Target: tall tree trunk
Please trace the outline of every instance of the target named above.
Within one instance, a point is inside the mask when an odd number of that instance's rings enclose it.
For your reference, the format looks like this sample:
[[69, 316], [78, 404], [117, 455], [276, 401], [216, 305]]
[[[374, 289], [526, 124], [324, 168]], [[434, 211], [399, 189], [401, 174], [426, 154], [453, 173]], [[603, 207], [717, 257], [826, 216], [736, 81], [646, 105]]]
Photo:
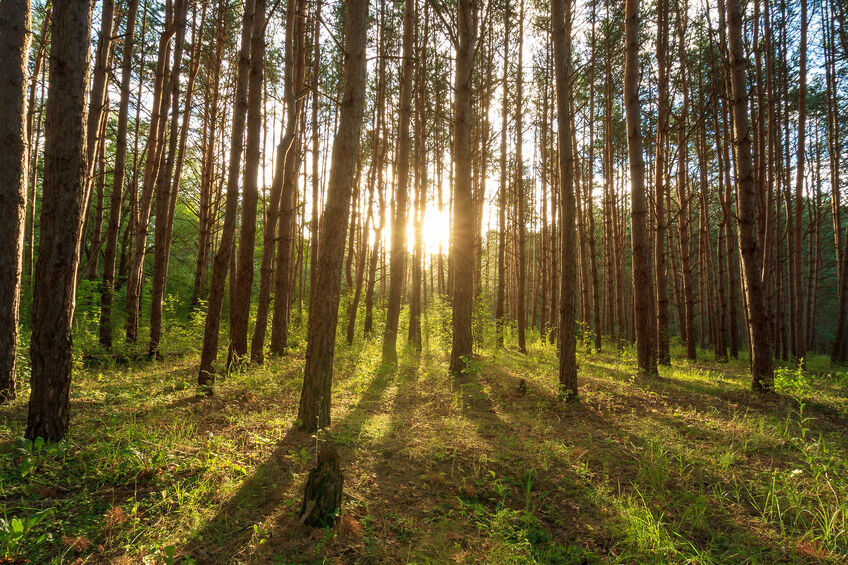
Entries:
[[642, 147], [640, 104], [638, 91], [639, 75], [639, 41], [638, 36], [639, 0], [625, 0], [625, 70], [624, 91], [630, 171], [632, 214], [631, 236], [632, 240], [634, 298], [635, 302], [637, 358], [640, 372], [649, 375], [657, 374], [652, 318], [655, 311], [654, 303], [653, 282], [651, 271], [651, 249], [647, 226], [648, 216], [645, 185], [645, 168]]
[[109, 217], [106, 235], [103, 274], [101, 289], [101, 302], [99, 332], [99, 342], [108, 349], [112, 344], [112, 308], [114, 301], [116, 260], [119, 231], [120, 231], [127, 148], [127, 129], [133, 52], [135, 39], [134, 34], [138, 5], [138, 0], [130, 0], [125, 32], [121, 70], [120, 97], [116, 138], [115, 160], [110, 199]]
[[23, 241], [27, 203], [28, 148], [27, 111], [27, 68], [30, 40], [31, 8], [29, 0], [9, 0], [0, 5], [0, 45], [4, 54], [0, 61], [0, 76], [4, 77], [0, 89], [0, 108], [4, 108], [0, 120], [0, 140], [4, 143], [0, 155], [0, 238], [5, 242], [0, 251], [0, 404], [16, 398], [16, 365], [18, 330], [18, 313], [22, 271]]
[[410, 123], [413, 77], [413, 63], [415, 6], [413, 0], [406, 0], [404, 10], [402, 56], [398, 110], [399, 119], [398, 126], [397, 166], [398, 178], [395, 196], [395, 211], [391, 233], [390, 282], [387, 310], [387, 318], [383, 337], [382, 356], [384, 362], [393, 363], [397, 361], [396, 347], [403, 281], [407, 262], [407, 245], [406, 238], [408, 211], [410, 135]]
[[238, 207], [238, 183], [248, 100], [248, 84], [255, 0], [245, 0], [236, 82], [235, 100], [228, 168], [225, 215], [218, 249], [213, 260], [208, 309], [204, 331], [204, 338], [198, 375], [198, 387], [204, 394], [211, 394], [215, 378], [215, 369], [214, 365], [217, 355], [219, 332], [226, 278], [232, 256]]
[[183, 52], [185, 40], [187, 7], [184, 0], [178, 0], [175, 4], [174, 20], [177, 27], [173, 65], [170, 77], [171, 122], [168, 133], [169, 137], [167, 153], [163, 153], [163, 166], [160, 165], [156, 186], [156, 196], [154, 238], [154, 259], [151, 296], [149, 355], [152, 359], [161, 357], [159, 349], [162, 329], [162, 312], [167, 280], [168, 258], [169, 252], [168, 243], [170, 228], [172, 192], [177, 190], [177, 185], [172, 185], [171, 181], [175, 165], [179, 139], [180, 79]]
[[455, 78], [454, 149], [455, 172], [454, 187], [454, 207], [452, 217], [451, 239], [452, 243], [451, 258], [453, 273], [453, 329], [450, 371], [457, 376], [461, 374], [472, 354], [473, 342], [471, 325], [473, 292], [473, 244], [472, 221], [472, 186], [471, 171], [472, 149], [471, 141], [472, 123], [471, 103], [472, 99], [472, 71], [477, 38], [478, 8], [475, 0], [459, 0], [457, 12], [457, 34]]
[[[796, 147], [797, 162], [796, 169], [794, 239], [793, 273], [796, 309], [796, 316], [793, 322], [793, 332], [795, 336], [793, 352], [793, 356], [796, 363], [802, 363], [805, 357], [804, 310], [802, 275], [802, 240], [803, 198], [805, 167], [806, 141], [806, 89], [807, 67], [807, 0], [800, 0], [800, 39], [798, 109], [798, 141]], [[810, 256], [813, 248], [809, 248]]]
[[576, 321], [577, 283], [576, 269], [577, 249], [575, 218], [575, 200], [573, 179], [572, 126], [570, 115], [571, 20], [572, 2], [563, 0], [551, 0], [552, 37], [554, 50], [558, 131], [558, 163], [560, 183], [561, 245], [562, 272], [561, 281], [559, 336], [559, 396], [567, 400], [577, 400], [577, 377], [575, 321]]
[[251, 298], [254, 278], [254, 263], [257, 209], [259, 193], [258, 178], [261, 155], [262, 109], [265, 46], [266, 0], [255, 0], [254, 15], [248, 84], [247, 133], [245, 152], [245, 160], [242, 203], [242, 216], [238, 249], [235, 301], [231, 305], [233, 323], [230, 332], [230, 347], [228, 353], [228, 364], [239, 364], [247, 355], [247, 340]]
[[768, 332], [768, 316], [765, 308], [759, 244], [756, 235], [756, 193], [752, 169], [751, 141], [748, 122], [748, 92], [745, 73], [747, 65], [742, 37], [742, 11], [739, 0], [727, 0], [727, 24], [731, 71], [731, 95], [733, 106], [735, 152], [737, 161], [736, 172], [738, 187], [738, 217], [740, 250], [742, 258], [748, 307], [748, 322], [751, 341], [751, 357], [752, 387], [754, 391], [765, 392], [773, 390], [773, 367]]
[[158, 55], [154, 80], [153, 104], [146, 150], [146, 160], [140, 197], [137, 203], [133, 221], [133, 248], [129, 268], [126, 297], [126, 315], [125, 328], [127, 341], [133, 343], [137, 342], [140, 305], [147, 241], [148, 225], [154, 192], [154, 186], [163, 147], [162, 139], [164, 135], [164, 115], [167, 109], [168, 96], [166, 92], [167, 64], [169, 56], [171, 39], [176, 31], [175, 25], [168, 20], [159, 40]]
[[670, 365], [669, 324], [666, 276], [667, 263], [666, 258], [667, 220], [665, 206], [666, 155], [665, 151], [668, 134], [668, 111], [669, 97], [667, 60], [668, 38], [668, 6], [666, 0], [658, 0], [657, 9], [658, 26], [657, 47], [656, 51], [658, 71], [658, 80], [657, 119], [654, 196], [656, 229], [655, 250], [656, 248], [655, 266], [657, 309], [657, 362], [661, 365]]
[[46, 107], [43, 194], [40, 222], [41, 229], [33, 299], [31, 349], [31, 390], [25, 436], [29, 439], [42, 437], [50, 441], [58, 441], [67, 433], [69, 422], [69, 397], [73, 359], [71, 326], [74, 312], [77, 268], [80, 254], [80, 236], [83, 220], [87, 167], [86, 138], [86, 99], [88, 91], [89, 61], [89, 37], [91, 25], [91, 3], [72, 0], [54, 0], [51, 27], [50, 82]]
[[312, 430], [329, 426], [334, 353], [342, 268], [344, 257], [344, 240], [360, 141], [360, 135], [364, 112], [368, 7], [368, 0], [348, 0], [345, 4], [344, 80], [338, 131], [333, 144], [332, 164], [327, 187], [326, 203], [321, 222], [321, 240], [316, 271], [315, 292], [309, 310], [308, 335], [305, 372], [298, 413], [301, 428]]
[[504, 11], [504, 44], [503, 67], [503, 96], [501, 112], [500, 170], [498, 215], [499, 213], [498, 250], [498, 272], [495, 313], [497, 334], [497, 346], [502, 347], [504, 342], [503, 329], [505, 321], [506, 275], [506, 244], [507, 224], [506, 215], [508, 186], [507, 182], [507, 131], [509, 100], [508, 62], [509, 49], [510, 11], [508, 3]]
[[304, 3], [299, 0], [291, 3], [287, 16], [287, 46], [290, 50], [291, 66], [286, 91], [287, 112], [286, 133], [292, 135], [292, 141], [287, 150], [284, 164], [278, 222], [278, 243], [276, 251], [276, 268], [274, 284], [274, 303], [270, 349], [272, 354], [282, 354], [288, 346], [288, 318], [290, 307], [290, 281], [292, 257], [293, 225], [297, 200], [297, 174], [299, 169], [301, 148], [300, 133], [305, 70], [305, 24]]
[[[515, 158], [517, 214], [518, 276], [517, 292], [518, 342], [519, 351], [526, 354], [526, 276], [526, 222], [524, 181], [522, 109], [523, 83], [524, 0], [521, 0], [519, 14], [518, 57], [516, 75], [516, 103], [515, 107], [516, 141], [516, 151]], [[568, 116], [567, 106], [559, 109], [560, 115]], [[571, 140], [571, 135], [565, 139], [570, 146]], [[564, 199], [566, 191], [562, 189], [561, 194]], [[573, 174], [569, 166], [569, 175]], [[567, 189], [573, 191], [573, 186]]]

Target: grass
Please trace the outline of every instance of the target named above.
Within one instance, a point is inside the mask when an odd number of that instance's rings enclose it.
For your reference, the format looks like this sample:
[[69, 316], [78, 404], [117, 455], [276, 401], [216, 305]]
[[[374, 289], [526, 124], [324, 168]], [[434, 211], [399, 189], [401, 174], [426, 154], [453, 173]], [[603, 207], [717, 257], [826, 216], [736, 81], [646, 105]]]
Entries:
[[579, 354], [580, 401], [558, 403], [555, 347], [534, 340], [525, 356], [510, 347], [498, 351], [483, 341], [470, 372], [458, 379], [448, 375], [444, 309], [433, 308], [425, 321], [425, 350], [419, 355], [403, 349], [397, 369], [379, 366], [380, 341], [363, 340], [337, 349], [331, 434], [342, 456], [346, 494], [340, 523], [333, 529], [312, 530], [297, 523], [301, 489], [313, 459], [316, 438], [290, 431], [296, 417], [304, 352], [301, 333], [290, 355], [222, 377], [212, 399], [195, 396], [196, 353], [169, 354], [163, 362], [94, 367], [78, 361], [71, 395], [72, 429], [67, 440], [57, 445], [23, 442], [27, 390], [17, 402], [0, 408], [0, 562], [143, 563], [708, 563], [845, 562], [848, 557], [848, 446], [844, 431], [848, 402], [844, 377], [819, 358], [809, 358], [806, 372], [783, 366], [778, 373], [779, 394], [765, 398], [749, 393], [745, 361], [689, 363], [676, 355], [657, 380], [634, 379], [634, 354], [629, 349]]

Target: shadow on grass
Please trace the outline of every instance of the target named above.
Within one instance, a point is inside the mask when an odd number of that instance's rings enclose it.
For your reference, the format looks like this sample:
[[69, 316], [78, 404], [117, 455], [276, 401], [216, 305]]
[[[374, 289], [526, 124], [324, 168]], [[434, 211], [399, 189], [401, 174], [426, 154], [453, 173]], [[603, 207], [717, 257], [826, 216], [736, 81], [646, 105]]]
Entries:
[[[315, 535], [316, 530], [300, 524], [299, 515], [302, 482], [314, 458], [315, 437], [291, 428], [270, 454], [220, 507], [214, 516], [192, 535], [181, 550], [180, 555], [191, 557], [202, 563], [228, 561], [242, 559], [264, 559], [268, 553], [284, 548], [283, 553], [289, 557], [310, 551], [310, 546], [320, 542], [321, 534]], [[339, 444], [346, 481], [351, 479], [345, 471], [346, 463], [370, 412], [377, 408], [384, 393], [392, 381], [393, 371], [382, 367], [374, 376], [354, 407], [331, 426], [331, 438]], [[256, 546], [251, 546], [251, 541], [255, 536]]]

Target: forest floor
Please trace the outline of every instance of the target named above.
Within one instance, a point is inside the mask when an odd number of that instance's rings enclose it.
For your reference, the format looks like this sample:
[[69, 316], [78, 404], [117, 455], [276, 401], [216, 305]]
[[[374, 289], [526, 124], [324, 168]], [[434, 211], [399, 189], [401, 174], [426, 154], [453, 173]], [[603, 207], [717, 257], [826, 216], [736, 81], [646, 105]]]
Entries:
[[762, 398], [750, 393], [745, 361], [690, 363], [676, 356], [658, 379], [636, 379], [631, 350], [580, 354], [580, 401], [575, 404], [557, 402], [556, 348], [535, 341], [527, 351], [482, 349], [469, 374], [457, 379], [447, 375], [447, 349], [434, 337], [419, 356], [403, 350], [398, 369], [380, 368], [378, 340], [337, 347], [331, 435], [338, 445], [346, 481], [342, 517], [334, 529], [311, 529], [298, 523], [302, 488], [313, 457], [316, 438], [291, 431], [296, 416], [304, 359], [303, 345], [261, 367], [248, 367], [220, 379], [213, 398], [195, 396], [197, 354], [170, 355], [162, 362], [96, 367], [79, 360], [71, 394], [72, 426], [68, 440], [52, 446], [24, 442], [26, 395], [0, 411], [0, 562], [127, 563], [556, 563], [632, 562], [711, 563], [844, 562], [848, 559], [848, 434], [848, 377], [829, 371], [825, 360], [810, 358], [807, 373], [779, 370], [779, 394]]

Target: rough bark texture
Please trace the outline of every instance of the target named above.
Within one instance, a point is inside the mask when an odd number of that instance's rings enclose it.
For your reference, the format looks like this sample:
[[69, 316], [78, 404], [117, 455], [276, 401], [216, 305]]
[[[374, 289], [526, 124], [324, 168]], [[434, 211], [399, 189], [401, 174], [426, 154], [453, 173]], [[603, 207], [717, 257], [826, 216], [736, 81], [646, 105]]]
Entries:
[[474, 267], [472, 221], [472, 115], [471, 109], [473, 64], [477, 35], [477, 7], [474, 0], [459, 0], [457, 11], [457, 27], [458, 43], [456, 51], [455, 83], [454, 146], [455, 175], [451, 238], [452, 245], [451, 258], [453, 290], [452, 347], [450, 361], [450, 371], [456, 375], [461, 374], [472, 354], [473, 347], [472, 328], [472, 311]]
[[127, 132], [131, 76], [132, 70], [132, 56], [134, 45], [135, 22], [137, 14], [138, 0], [131, 0], [127, 17], [121, 68], [120, 96], [113, 179], [110, 200], [109, 218], [106, 234], [103, 274], [101, 290], [101, 303], [99, 333], [99, 342], [106, 347], [112, 347], [112, 308], [114, 301], [115, 273], [119, 232], [121, 223], [122, 202], [127, 152]]
[[[523, 150], [523, 124], [522, 119], [523, 103], [523, 78], [524, 4], [522, 0], [520, 4], [518, 41], [519, 45], [516, 78], [516, 112], [515, 116], [516, 132], [516, 157], [515, 174], [517, 209], [517, 222], [516, 220], [518, 253], [517, 302], [517, 334], [519, 351], [526, 354], [526, 280], [527, 276], [526, 241], [526, 225]], [[570, 128], [569, 135], [566, 139], [569, 147], [571, 143]], [[563, 107], [561, 115], [569, 115]], [[573, 173], [569, 165], [569, 174]], [[563, 37], [563, 42], [568, 39]]]
[[394, 363], [397, 359], [396, 347], [401, 301], [401, 296], [407, 260], [407, 249], [406, 234], [408, 209], [411, 99], [412, 100], [414, 21], [414, 1], [406, 0], [405, 5], [403, 32], [402, 62], [400, 84], [397, 163], [398, 181], [395, 196], [395, 210], [391, 235], [390, 270], [390, 281], [387, 310], [387, 316], [383, 339], [382, 356], [384, 362]]
[[339, 126], [333, 145], [332, 163], [327, 186], [326, 201], [320, 228], [321, 237], [313, 296], [309, 312], [306, 364], [298, 414], [301, 427], [312, 430], [329, 426], [333, 364], [341, 278], [344, 255], [344, 240], [360, 141], [360, 132], [364, 114], [368, 0], [348, 0], [345, 4], [345, 43], [343, 97], [340, 105]]
[[[305, 68], [305, 27], [301, 13], [302, 2], [292, 0], [287, 17], [287, 58], [292, 61], [286, 66], [286, 99], [287, 109], [286, 128], [283, 141], [288, 142], [281, 177], [278, 181], [276, 174], [274, 181], [282, 183], [278, 219], [278, 232], [276, 252], [276, 267], [274, 283], [274, 296], [270, 352], [276, 354], [282, 354], [288, 346], [288, 318], [290, 306], [290, 280], [293, 248], [292, 243], [297, 195], [296, 180], [300, 162], [300, 120], [303, 98], [299, 96], [303, 88]], [[261, 320], [257, 316], [257, 324]]]
[[247, 133], [242, 203], [242, 217], [238, 249], [235, 300], [231, 306], [232, 314], [231, 338], [228, 359], [228, 364], [237, 364], [247, 357], [247, 340], [251, 298], [254, 278], [254, 261], [257, 207], [259, 194], [258, 179], [261, 146], [263, 79], [265, 44], [266, 0], [256, 0], [250, 63], [247, 121]]
[[774, 390], [773, 367], [769, 337], [768, 315], [766, 310], [761, 268], [761, 253], [756, 231], [756, 193], [753, 174], [753, 164], [748, 119], [748, 95], [745, 72], [747, 64], [742, 37], [742, 11], [739, 0], [728, 0], [726, 5], [728, 37], [731, 69], [731, 93], [733, 116], [736, 163], [736, 180], [738, 187], [738, 225], [740, 249], [748, 308], [748, 321], [750, 340], [752, 383], [753, 391], [768, 392]]
[[667, 220], [664, 204], [665, 200], [666, 158], [665, 151], [668, 132], [668, 103], [669, 97], [667, 65], [666, 60], [668, 44], [668, 12], [666, 0], [658, 0], [657, 8], [658, 26], [657, 47], [656, 52], [658, 69], [657, 132], [656, 139], [655, 180], [654, 198], [655, 206], [656, 235], [655, 244], [656, 248], [655, 267], [657, 307], [657, 362], [662, 365], [670, 365], [671, 361], [668, 328], [669, 324], [668, 301], [666, 286], [666, 254]]
[[46, 110], [43, 191], [43, 201], [40, 218], [41, 229], [33, 298], [31, 352], [31, 391], [25, 436], [30, 439], [41, 437], [56, 442], [67, 433], [69, 422], [69, 397], [72, 363], [72, 342], [71, 327], [75, 304], [76, 277], [79, 260], [87, 161], [86, 150], [86, 104], [89, 70], [89, 42], [91, 22], [91, 4], [74, 0], [54, 0], [51, 29], [50, 78]]
[[561, 397], [568, 400], [576, 400], [578, 393], [577, 384], [576, 341], [575, 327], [577, 299], [577, 238], [575, 222], [576, 205], [573, 178], [572, 128], [569, 113], [570, 105], [571, 17], [571, 0], [551, 0], [552, 37], [554, 48], [554, 64], [556, 80], [557, 121], [558, 127], [558, 164], [560, 181], [561, 247], [561, 257], [562, 261], [559, 333], [559, 384]]
[[651, 247], [648, 235], [648, 215], [645, 186], [645, 167], [642, 146], [640, 103], [638, 94], [639, 72], [638, 54], [639, 50], [638, 28], [639, 18], [639, 0], [625, 0], [625, 65], [624, 98], [626, 118], [631, 189], [632, 221], [631, 228], [633, 264], [634, 302], [636, 325], [637, 362], [641, 373], [652, 375], [657, 373], [652, 319], [655, 311], [654, 306], [653, 279], [651, 272]]
[[31, 8], [29, 0], [5, 0], [0, 6], [0, 65], [0, 109], [0, 143], [4, 149], [0, 153], [0, 241], [4, 242], [0, 249], [0, 404], [16, 397], [16, 364], [18, 329], [18, 310], [22, 271], [23, 242], [27, 195], [27, 98], [27, 65], [30, 40]]
[[152, 358], [160, 358], [159, 346], [161, 338], [163, 305], [166, 287], [172, 212], [171, 206], [175, 199], [177, 187], [171, 181], [176, 161], [179, 127], [180, 97], [180, 75], [186, 28], [186, 3], [182, 0], [178, 0], [175, 5], [175, 23], [177, 27], [173, 65], [169, 81], [171, 109], [171, 122], [168, 133], [169, 137], [167, 153], [163, 153], [163, 162], [158, 173], [156, 185], [156, 194], [154, 240], [154, 260], [152, 282], [150, 318], [150, 336], [148, 352]]
[[201, 391], [209, 395], [214, 384], [215, 374], [214, 362], [217, 356], [219, 333], [226, 278], [232, 256], [238, 207], [238, 181], [246, 117], [251, 43], [255, 0], [246, 0], [244, 7], [239, 58], [236, 82], [236, 91], [228, 169], [225, 216], [218, 249], [213, 260], [208, 309], [204, 331], [204, 339], [198, 376], [198, 386]]
[[315, 467], [308, 473], [301, 510], [300, 522], [313, 527], [331, 527], [335, 522], [341, 508], [343, 489], [343, 475], [340, 468], [338, 452], [331, 444], [324, 443], [319, 449]]

